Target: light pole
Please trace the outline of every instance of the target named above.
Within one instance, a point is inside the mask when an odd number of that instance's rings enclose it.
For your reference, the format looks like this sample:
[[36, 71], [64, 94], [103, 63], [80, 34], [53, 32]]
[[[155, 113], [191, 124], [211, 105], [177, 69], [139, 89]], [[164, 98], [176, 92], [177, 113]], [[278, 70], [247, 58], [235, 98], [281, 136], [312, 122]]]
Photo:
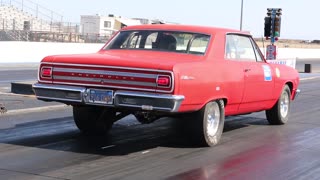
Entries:
[[243, 0], [241, 0], [241, 9], [240, 22], [240, 31], [242, 31], [242, 27], [243, 15]]

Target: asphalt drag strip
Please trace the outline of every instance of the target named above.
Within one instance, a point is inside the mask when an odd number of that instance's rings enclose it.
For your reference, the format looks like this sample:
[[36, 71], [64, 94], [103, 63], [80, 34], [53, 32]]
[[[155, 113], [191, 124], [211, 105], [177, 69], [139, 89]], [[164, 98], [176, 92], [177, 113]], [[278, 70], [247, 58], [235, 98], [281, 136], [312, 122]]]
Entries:
[[[63, 108], [55, 111], [43, 111], [36, 113], [20, 114], [27, 120], [33, 121], [18, 124], [13, 128], [4, 129], [0, 130], [0, 179], [50, 179], [200, 179], [320, 179], [320, 147], [320, 112], [319, 97], [320, 79], [302, 80], [300, 88], [302, 92], [292, 104], [289, 123], [282, 126], [273, 126], [268, 124], [264, 112], [255, 113], [247, 115], [227, 117], [221, 143], [217, 146], [212, 148], [200, 147], [190, 141], [185, 127], [185, 119], [163, 118], [151, 124], [140, 125], [133, 116], [129, 116], [115, 123], [108, 136], [87, 136], [80, 133], [73, 122], [70, 111], [65, 113], [64, 117], [54, 117], [58, 114], [62, 114]], [[12, 114], [13, 121], [19, 117]]]

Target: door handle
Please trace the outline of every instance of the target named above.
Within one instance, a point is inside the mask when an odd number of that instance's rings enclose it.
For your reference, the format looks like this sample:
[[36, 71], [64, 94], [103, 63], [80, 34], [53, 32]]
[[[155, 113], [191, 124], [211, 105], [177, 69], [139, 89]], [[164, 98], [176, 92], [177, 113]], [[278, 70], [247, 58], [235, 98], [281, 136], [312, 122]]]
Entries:
[[249, 68], [246, 69], [244, 69], [244, 72], [248, 72], [252, 70]]

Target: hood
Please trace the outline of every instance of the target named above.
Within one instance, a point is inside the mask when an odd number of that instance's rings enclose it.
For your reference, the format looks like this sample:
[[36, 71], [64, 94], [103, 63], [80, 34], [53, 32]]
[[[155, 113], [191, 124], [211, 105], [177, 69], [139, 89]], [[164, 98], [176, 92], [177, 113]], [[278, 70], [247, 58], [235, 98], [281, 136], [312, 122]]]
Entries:
[[129, 67], [138, 68], [155, 69], [172, 70], [174, 65], [178, 63], [184, 63], [191, 62], [200, 61], [205, 57], [203, 56], [194, 55], [188, 54], [177, 53], [171, 52], [163, 52], [140, 50], [105, 50], [97, 53], [89, 54], [64, 55], [58, 55], [46, 57], [42, 62], [59, 63], [76, 64], [97, 65], [114, 66]]

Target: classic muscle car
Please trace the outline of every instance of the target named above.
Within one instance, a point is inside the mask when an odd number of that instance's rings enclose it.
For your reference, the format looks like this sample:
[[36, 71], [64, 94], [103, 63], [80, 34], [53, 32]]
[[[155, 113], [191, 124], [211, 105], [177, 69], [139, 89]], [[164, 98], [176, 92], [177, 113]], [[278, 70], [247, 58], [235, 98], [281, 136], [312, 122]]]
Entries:
[[32, 86], [38, 99], [46, 101], [58, 101], [72, 106], [75, 124], [83, 133], [106, 133], [112, 126], [114, 122], [132, 113], [141, 123], [148, 123], [165, 116], [174, 116], [182, 118], [191, 123], [192, 127], [190, 131], [191, 137], [206, 146], [215, 146], [219, 141], [223, 131], [225, 116], [238, 115], [262, 111], [266, 111], [266, 118], [270, 124], [280, 125], [288, 122], [290, 105], [300, 91], [298, 88], [299, 78], [297, 71], [287, 66], [267, 63], [251, 35], [237, 30], [209, 27], [182, 25], [155, 24], [125, 27], [115, 34], [98, 53], [77, 55], [58, 55], [45, 57], [40, 63], [38, 82]]

